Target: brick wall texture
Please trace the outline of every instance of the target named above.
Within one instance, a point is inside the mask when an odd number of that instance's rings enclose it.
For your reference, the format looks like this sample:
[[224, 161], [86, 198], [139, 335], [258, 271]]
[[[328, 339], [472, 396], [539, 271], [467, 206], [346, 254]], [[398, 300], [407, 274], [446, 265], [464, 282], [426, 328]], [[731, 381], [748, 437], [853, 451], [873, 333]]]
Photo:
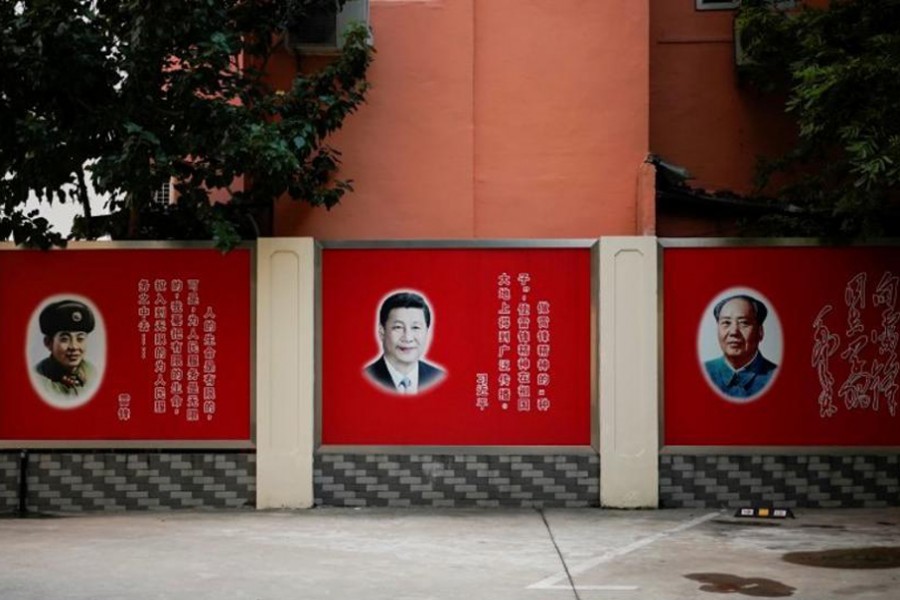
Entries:
[[0, 452], [0, 513], [16, 510], [18, 507], [18, 499], [17, 495], [19, 466], [18, 465], [18, 453], [6, 453]]
[[867, 455], [847, 456], [825, 455], [790, 456], [719, 456], [661, 455], [660, 460], [660, 506], [664, 508], [699, 507], [726, 507], [769, 506], [818, 508], [839, 507], [873, 507], [900, 506], [900, 460], [897, 455]]
[[[29, 453], [27, 510], [38, 512], [63, 512], [109, 510], [163, 510], [185, 508], [237, 508], [252, 505], [255, 500], [255, 457], [254, 453], [124, 452], [47, 452]], [[0, 453], [0, 510], [12, 510], [18, 507], [18, 453]]]
[[583, 507], [599, 505], [599, 457], [595, 455], [400, 455], [375, 454], [320, 454], [315, 457], [314, 485], [316, 504], [331, 506], [362, 506], [519, 507]]
[[[595, 455], [403, 455], [343, 453], [315, 456], [314, 485], [316, 504], [330, 506], [555, 507], [590, 507], [599, 505], [599, 458]], [[37, 512], [63, 512], [109, 510], [164, 510], [184, 508], [240, 508], [254, 505], [256, 464], [253, 452], [135, 452], [113, 451], [82, 452], [36, 451], [29, 454], [27, 509]], [[751, 505], [793, 507], [873, 507], [900, 506], [900, 455], [813, 455], [799, 456], [661, 455], [660, 460], [660, 508], [737, 508]], [[2, 451], [0, 455], [0, 513], [10, 513], [18, 508], [19, 453]]]

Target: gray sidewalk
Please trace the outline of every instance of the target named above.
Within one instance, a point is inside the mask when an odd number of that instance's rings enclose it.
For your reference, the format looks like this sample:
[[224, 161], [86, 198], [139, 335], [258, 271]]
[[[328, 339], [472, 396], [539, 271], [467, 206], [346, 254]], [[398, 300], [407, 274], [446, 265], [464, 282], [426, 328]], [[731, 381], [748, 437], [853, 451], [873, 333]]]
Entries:
[[[293, 512], [256, 512], [244, 511], [90, 514], [39, 519], [0, 519], [0, 596], [3, 600], [46, 599], [347, 600], [473, 600], [536, 599], [629, 600], [717, 598], [720, 593], [752, 597], [893, 599], [900, 596], [900, 568], [872, 568], [900, 564], [900, 509], [797, 510], [795, 520], [734, 519], [730, 511], [690, 510], [618, 511], [594, 509], [542, 510], [317, 509]], [[826, 568], [789, 563], [783, 557], [794, 551], [845, 550], [831, 561], [869, 568]]]

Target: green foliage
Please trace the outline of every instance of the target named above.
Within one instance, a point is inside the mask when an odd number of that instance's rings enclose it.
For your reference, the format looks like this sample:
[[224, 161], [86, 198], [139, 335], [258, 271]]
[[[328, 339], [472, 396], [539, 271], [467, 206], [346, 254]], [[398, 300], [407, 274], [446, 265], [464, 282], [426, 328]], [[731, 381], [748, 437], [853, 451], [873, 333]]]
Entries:
[[[75, 222], [72, 238], [94, 239], [108, 233], [116, 239], [213, 239], [223, 248], [255, 233], [257, 215], [271, 209], [272, 200], [283, 195], [318, 206], [333, 207], [350, 188], [350, 182], [335, 179], [340, 154], [326, 140], [363, 101], [368, 85], [364, 77], [373, 54], [367, 29], [361, 25], [348, 32], [342, 52], [321, 71], [296, 77], [289, 89], [277, 91], [267, 78], [267, 62], [282, 43], [285, 29], [333, 0], [25, 0], [0, 2], [0, 237], [13, 236], [17, 243], [46, 247], [64, 242], [36, 213], [25, 213], [24, 205], [31, 194], [48, 203], [79, 202], [86, 214]], [[89, 184], [100, 194], [109, 194], [109, 216], [92, 217], [87, 200]], [[172, 207], [152, 203], [153, 192], [172, 179], [180, 198]], [[210, 203], [210, 189], [228, 189], [228, 204]], [[242, 176], [249, 185], [231, 190], [234, 181]]]
[[763, 0], [745, 0], [738, 16], [743, 43], [752, 63], [743, 69], [746, 76], [765, 89], [787, 90], [786, 110], [797, 120], [798, 132], [796, 143], [784, 156], [760, 163], [758, 182], [760, 189], [771, 183], [774, 174], [786, 174], [789, 183], [778, 190], [779, 199], [807, 209], [793, 217], [780, 216], [774, 225], [778, 234], [866, 237], [900, 234], [900, 118], [897, 111], [900, 98], [900, 0], [833, 0], [827, 8], [804, 7], [793, 14], [772, 10]]

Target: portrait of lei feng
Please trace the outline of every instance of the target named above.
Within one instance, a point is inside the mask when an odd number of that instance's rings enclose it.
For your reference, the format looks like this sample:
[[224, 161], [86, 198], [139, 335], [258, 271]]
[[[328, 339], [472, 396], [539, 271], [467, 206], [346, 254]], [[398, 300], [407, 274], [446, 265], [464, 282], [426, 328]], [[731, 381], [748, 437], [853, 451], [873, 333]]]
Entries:
[[755, 297], [747, 294], [735, 294], [724, 298], [717, 303], [713, 309], [713, 318], [715, 319], [718, 345], [722, 353], [720, 357], [705, 362], [704, 367], [712, 383], [726, 396], [737, 399], [749, 399], [763, 392], [774, 378], [778, 365], [764, 356], [759, 347], [765, 335], [764, 325], [769, 313], [767, 305]]
[[39, 325], [43, 338], [43, 343], [49, 354], [34, 366], [36, 383], [43, 392], [59, 396], [76, 397], [85, 394], [88, 387], [92, 387], [97, 376], [97, 371], [93, 364], [86, 358], [89, 337], [95, 327], [96, 322], [93, 312], [85, 303], [72, 299], [65, 299], [48, 304], [39, 314]]

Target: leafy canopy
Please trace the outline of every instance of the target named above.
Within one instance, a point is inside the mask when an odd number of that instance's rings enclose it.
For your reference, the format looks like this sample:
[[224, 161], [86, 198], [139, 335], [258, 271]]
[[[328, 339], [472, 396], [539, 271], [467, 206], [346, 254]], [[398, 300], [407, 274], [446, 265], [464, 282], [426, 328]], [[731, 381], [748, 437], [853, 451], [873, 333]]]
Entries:
[[[46, 247], [65, 242], [36, 211], [26, 212], [25, 204], [32, 195], [47, 203], [78, 202], [86, 214], [76, 221], [71, 238], [92, 239], [108, 234], [117, 239], [214, 239], [220, 247], [229, 247], [258, 230], [256, 220], [282, 194], [317, 206], [334, 207], [351, 184], [335, 178], [340, 154], [325, 141], [362, 102], [367, 88], [365, 74], [374, 52], [363, 24], [349, 31], [341, 53], [316, 73], [296, 76], [288, 90], [276, 89], [267, 77], [268, 60], [282, 48], [286, 30], [338, 0], [25, 0], [0, 2], [0, 240], [12, 236], [17, 243]], [[109, 217], [92, 217], [88, 200], [91, 186], [109, 198]], [[153, 203], [153, 193], [171, 179], [180, 198], [174, 206]], [[212, 203], [209, 196], [214, 189], [225, 189], [229, 203]], [[234, 185], [242, 176], [245, 186]]]
[[784, 156], [759, 163], [759, 189], [771, 183], [775, 174], [786, 174], [790, 183], [777, 190], [780, 199], [805, 209], [794, 216], [772, 218], [777, 234], [841, 237], [878, 236], [900, 233], [900, 116], [897, 109], [900, 98], [900, 0], [832, 0], [826, 8], [803, 6], [799, 12], [774, 11], [765, 0], [745, 0], [737, 18], [742, 41], [751, 63], [743, 68], [751, 79], [765, 88], [787, 91], [786, 110], [795, 117], [799, 131], [795, 144]]

